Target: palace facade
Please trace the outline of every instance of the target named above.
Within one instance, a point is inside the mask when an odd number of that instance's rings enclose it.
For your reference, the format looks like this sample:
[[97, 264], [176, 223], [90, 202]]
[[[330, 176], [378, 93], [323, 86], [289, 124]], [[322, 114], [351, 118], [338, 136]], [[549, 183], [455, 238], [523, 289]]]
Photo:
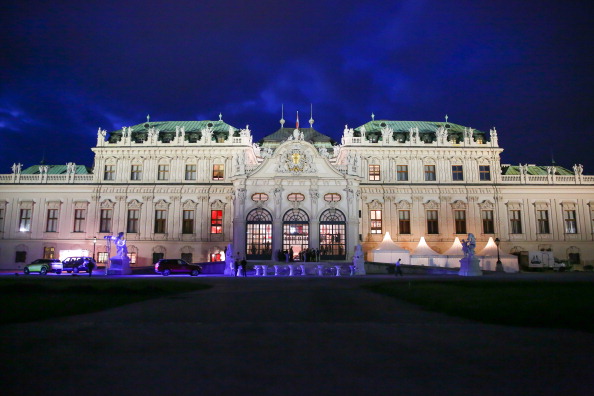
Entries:
[[221, 120], [211, 121], [147, 122], [110, 132], [98, 129], [93, 169], [72, 163], [61, 165], [13, 165], [12, 174], [0, 174], [0, 268], [17, 269], [37, 258], [63, 258], [74, 255], [94, 255], [100, 263], [108, 260], [104, 237], [124, 230], [133, 267], [150, 265], [160, 258], [183, 258], [190, 262], [223, 260], [228, 243], [249, 260], [276, 260], [279, 252], [292, 250], [295, 257], [308, 248], [318, 249], [322, 261], [351, 260], [358, 243], [371, 261], [370, 251], [378, 245], [387, 231], [398, 245], [412, 251], [423, 236], [431, 248], [441, 253], [448, 249], [456, 237], [465, 238], [469, 232], [475, 235], [480, 250], [490, 237], [499, 238], [502, 252], [519, 255], [520, 265], [527, 264], [529, 251], [552, 251], [556, 258], [581, 266], [594, 263], [594, 176], [585, 176], [581, 165], [576, 164], [571, 171], [560, 166], [512, 165], [501, 164], [497, 132], [494, 128], [488, 133], [448, 122], [432, 122], [373, 120], [353, 129], [345, 126], [340, 143], [312, 128], [285, 128], [283, 119], [280, 129], [255, 144], [249, 127], [237, 129]]

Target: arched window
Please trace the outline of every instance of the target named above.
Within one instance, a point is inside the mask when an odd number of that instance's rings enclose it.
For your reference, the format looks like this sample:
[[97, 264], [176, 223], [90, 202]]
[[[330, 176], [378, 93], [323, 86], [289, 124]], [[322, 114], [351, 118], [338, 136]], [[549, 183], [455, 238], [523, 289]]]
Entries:
[[320, 219], [319, 233], [320, 247], [320, 258], [324, 260], [344, 260], [346, 257], [346, 217], [342, 211], [335, 209], [328, 209], [321, 214]]
[[[299, 256], [299, 252], [306, 250], [309, 246], [309, 218], [306, 212], [300, 209], [291, 209], [284, 214], [283, 221], [283, 251], [292, 254], [291, 260]], [[302, 196], [302, 194], [297, 194]]]
[[270, 260], [272, 256], [272, 223], [273, 219], [271, 214], [266, 209], [258, 208], [249, 212], [247, 216], [246, 251], [246, 259], [259, 259]]

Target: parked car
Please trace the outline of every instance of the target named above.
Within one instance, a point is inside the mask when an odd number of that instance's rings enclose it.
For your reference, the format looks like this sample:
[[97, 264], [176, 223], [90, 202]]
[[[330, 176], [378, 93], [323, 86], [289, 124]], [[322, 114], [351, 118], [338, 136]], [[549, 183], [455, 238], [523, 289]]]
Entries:
[[160, 273], [164, 276], [167, 276], [171, 274], [188, 274], [192, 276], [197, 276], [202, 272], [202, 268], [200, 265], [187, 263], [186, 261], [179, 259], [160, 259], [155, 265], [155, 272]]
[[93, 263], [93, 268], [96, 268], [96, 264], [94, 259], [90, 257], [69, 257], [62, 261], [63, 269], [69, 273], [77, 273], [81, 271], [89, 272], [89, 263]]
[[61, 260], [55, 259], [38, 259], [25, 266], [23, 271], [26, 276], [32, 272], [38, 272], [42, 275], [45, 275], [49, 272], [55, 272], [56, 274], [60, 274], [63, 268]]

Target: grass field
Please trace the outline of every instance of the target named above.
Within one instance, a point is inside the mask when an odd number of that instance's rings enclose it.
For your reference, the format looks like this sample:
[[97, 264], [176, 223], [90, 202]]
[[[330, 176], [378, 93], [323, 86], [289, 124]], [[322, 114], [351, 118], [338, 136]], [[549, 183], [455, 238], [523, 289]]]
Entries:
[[131, 303], [189, 291], [200, 290], [210, 287], [193, 278], [148, 279], [144, 278], [102, 279], [89, 279], [85, 276], [67, 277], [62, 276], [40, 277], [0, 277], [0, 324], [34, 321], [64, 316], [94, 312]]
[[428, 310], [487, 323], [533, 327], [564, 328], [594, 332], [594, 284], [590, 282], [553, 282], [519, 281], [504, 282], [498, 281], [479, 281], [467, 280], [440, 282], [419, 280], [407, 282], [389, 282], [367, 286], [370, 290], [414, 303]]

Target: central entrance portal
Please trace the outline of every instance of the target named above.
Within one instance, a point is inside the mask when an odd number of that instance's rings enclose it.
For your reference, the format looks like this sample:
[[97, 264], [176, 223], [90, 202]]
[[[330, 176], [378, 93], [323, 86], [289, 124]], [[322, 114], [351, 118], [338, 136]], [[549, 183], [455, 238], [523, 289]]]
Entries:
[[283, 218], [283, 251], [293, 255], [290, 259], [298, 258], [300, 252], [306, 250], [309, 246], [309, 217], [302, 209], [293, 209], [286, 212]]

